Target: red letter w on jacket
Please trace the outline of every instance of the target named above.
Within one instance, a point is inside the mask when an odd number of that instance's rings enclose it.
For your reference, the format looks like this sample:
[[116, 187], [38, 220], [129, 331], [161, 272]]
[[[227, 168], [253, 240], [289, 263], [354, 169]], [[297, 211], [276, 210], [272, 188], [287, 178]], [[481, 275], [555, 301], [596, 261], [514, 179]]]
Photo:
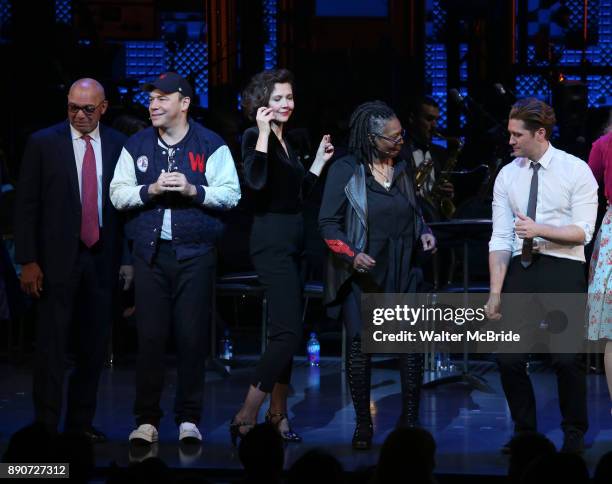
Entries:
[[189, 151], [189, 158], [191, 166], [192, 171], [198, 171], [203, 174], [205, 170], [205, 158], [204, 154], [195, 154]]

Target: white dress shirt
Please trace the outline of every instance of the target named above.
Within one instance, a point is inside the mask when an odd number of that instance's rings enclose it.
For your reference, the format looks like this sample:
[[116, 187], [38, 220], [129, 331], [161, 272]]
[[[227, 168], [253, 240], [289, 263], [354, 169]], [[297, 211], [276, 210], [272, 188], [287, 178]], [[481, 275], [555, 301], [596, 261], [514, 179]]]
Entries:
[[[171, 209], [165, 209], [164, 212], [162, 226], [160, 236], [161, 239], [171, 241], [172, 239], [172, 221]], [[169, 147], [158, 137], [157, 141], [159, 146], [163, 149], [162, 153], [168, 157], [168, 165], [170, 169], [170, 162], [171, 150], [179, 150], [180, 148]]]
[[[570, 259], [585, 262], [584, 247], [592, 239], [597, 213], [597, 183], [586, 162], [550, 145], [539, 161], [541, 167], [538, 172], [538, 189], [535, 222], [557, 227], [575, 225], [582, 229], [585, 235], [583, 244], [575, 245], [560, 244], [538, 237], [534, 238], [534, 252], [556, 257]], [[495, 182], [493, 207], [493, 230], [488, 251], [511, 251], [513, 256], [521, 254], [523, 241], [517, 236], [514, 229], [515, 223], [518, 219], [517, 212], [526, 215], [533, 170], [530, 166], [531, 161], [526, 158], [516, 158], [501, 170]]]
[[[418, 148], [413, 150], [412, 154], [416, 167], [419, 168], [421, 164], [427, 162], [431, 162], [432, 158], [431, 154], [429, 150], [425, 151]], [[428, 176], [428, 177], [422, 187], [419, 194], [423, 196], [431, 191], [435, 182], [435, 171], [433, 167], [432, 167]]]
[[[99, 123], [94, 130], [87, 134], [92, 138], [91, 143], [93, 148], [96, 161], [97, 189], [99, 226], [102, 227], [102, 152]], [[78, 131], [70, 124], [72, 140], [78, 178], [79, 191], [82, 199], [82, 169], [86, 146], [86, 142], [82, 138], [83, 134]]]

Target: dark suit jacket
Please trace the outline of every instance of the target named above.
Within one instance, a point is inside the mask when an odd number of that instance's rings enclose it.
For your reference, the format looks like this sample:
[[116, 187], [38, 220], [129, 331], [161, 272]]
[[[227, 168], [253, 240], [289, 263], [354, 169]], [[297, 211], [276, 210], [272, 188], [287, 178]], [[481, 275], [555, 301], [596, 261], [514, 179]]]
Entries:
[[[45, 283], [59, 283], [66, 282], [76, 262], [80, 244], [81, 204], [70, 125], [66, 121], [34, 133], [28, 141], [23, 158], [16, 198], [15, 240], [16, 260], [20, 263], [37, 262], [42, 268]], [[100, 123], [103, 179], [102, 183], [103, 195], [101, 239], [92, 250], [95, 255], [97, 274], [101, 281], [110, 283], [116, 280], [121, 255], [123, 230], [121, 215], [114, 208], [109, 198], [109, 185], [114, 173], [114, 169], [126, 136]]]
[[[445, 165], [448, 158], [448, 151], [444, 148], [435, 144], [431, 144], [429, 150], [432, 158], [434, 174], [436, 179], [439, 179], [443, 166]], [[414, 147], [412, 143], [405, 143], [403, 147], [402, 146], [401, 156], [408, 161], [412, 168], [412, 171], [415, 172], [416, 166], [413, 155], [413, 151]]]

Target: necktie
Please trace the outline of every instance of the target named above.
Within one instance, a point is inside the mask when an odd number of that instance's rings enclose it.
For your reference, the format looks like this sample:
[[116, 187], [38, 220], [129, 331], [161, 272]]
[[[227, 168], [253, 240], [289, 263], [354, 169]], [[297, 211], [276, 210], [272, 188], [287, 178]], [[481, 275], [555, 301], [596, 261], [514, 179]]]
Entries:
[[93, 246], [99, 239], [98, 200], [98, 189], [97, 182], [96, 161], [90, 135], [85, 135], [81, 137], [86, 142], [86, 147], [82, 167], [81, 187], [82, 209], [81, 229], [80, 236], [82, 241], [88, 248]]
[[[531, 167], [533, 171], [530, 188], [527, 211], [527, 216], [535, 221], [538, 187], [538, 171], [541, 166], [539, 163], [535, 163], [531, 162]], [[521, 263], [524, 268], [526, 268], [530, 266], [532, 262], [533, 240], [532, 238], [524, 238], [521, 257]]]

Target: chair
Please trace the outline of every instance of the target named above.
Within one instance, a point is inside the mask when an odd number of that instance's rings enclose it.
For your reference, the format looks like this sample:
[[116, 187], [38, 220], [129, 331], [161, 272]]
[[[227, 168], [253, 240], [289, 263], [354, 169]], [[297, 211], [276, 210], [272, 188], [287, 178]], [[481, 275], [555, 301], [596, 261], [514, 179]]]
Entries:
[[[267, 320], [268, 316], [266, 295], [263, 286], [260, 285], [258, 275], [254, 272], [236, 272], [226, 274], [218, 278], [213, 296], [213, 315], [216, 315], [216, 300], [217, 296], [229, 296], [233, 297], [244, 296], [262, 297], [261, 328], [261, 351], [264, 352], [267, 345]], [[216, 324], [211, 324], [211, 354], [215, 357], [217, 348]]]

